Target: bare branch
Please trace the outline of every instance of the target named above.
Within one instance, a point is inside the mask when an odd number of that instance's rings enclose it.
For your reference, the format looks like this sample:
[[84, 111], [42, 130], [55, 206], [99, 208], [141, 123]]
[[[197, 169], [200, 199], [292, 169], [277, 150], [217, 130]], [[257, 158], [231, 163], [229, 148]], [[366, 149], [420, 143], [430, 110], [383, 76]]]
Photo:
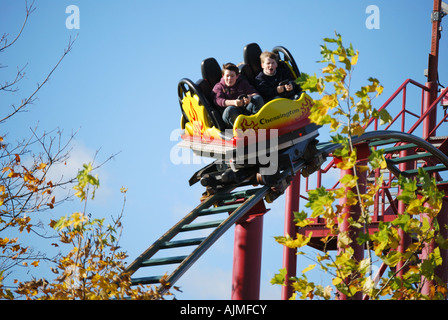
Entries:
[[20, 30], [16, 37], [8, 44], [7, 41], [7, 34], [4, 34], [0, 40], [0, 45], [3, 41], [4, 43], [3, 47], [0, 47], [0, 53], [2, 52], [11, 46], [18, 40], [24, 29], [26, 24], [27, 24], [28, 19], [32, 13], [35, 9], [34, 4], [34, 0], [33, 1], [29, 7], [26, 1], [26, 15], [24, 21]]
[[16, 92], [19, 89], [14, 88], [10, 88], [19, 82], [21, 80], [22, 80], [25, 75], [24, 70], [25, 69], [27, 65], [21, 69], [18, 69], [17, 72], [15, 79], [10, 83], [6, 82], [2, 85], [0, 87], [0, 91]]
[[4, 117], [5, 118], [0, 119], [0, 124], [4, 123], [5, 121], [13, 116], [17, 113], [19, 112], [26, 106], [32, 102], [37, 94], [40, 90], [47, 82], [50, 78], [51, 76], [68, 53], [72, 50], [74, 42], [76, 41], [76, 38], [72, 41], [70, 37], [68, 46], [65, 49], [63, 54], [59, 60], [53, 68], [48, 74], [42, 83], [38, 85], [35, 91], [27, 98], [23, 100], [22, 101], [21, 105], [17, 108], [13, 106], [14, 109], [13, 112]]

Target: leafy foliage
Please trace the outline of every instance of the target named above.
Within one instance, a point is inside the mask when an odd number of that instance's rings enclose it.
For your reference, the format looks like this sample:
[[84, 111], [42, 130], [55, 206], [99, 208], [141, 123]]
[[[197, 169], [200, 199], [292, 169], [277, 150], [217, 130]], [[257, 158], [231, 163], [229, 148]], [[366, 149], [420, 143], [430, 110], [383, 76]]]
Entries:
[[[22, 283], [19, 283], [15, 293], [27, 299], [56, 300], [101, 300], [130, 298], [131, 299], [160, 299], [164, 298], [154, 289], [147, 286], [131, 287], [130, 275], [125, 273], [124, 260], [127, 256], [120, 248], [118, 244], [122, 227], [121, 222], [122, 213], [112, 224], [105, 224], [105, 219], [93, 219], [84, 212], [75, 212], [50, 223], [50, 227], [57, 231], [60, 239], [60, 244], [54, 244], [71, 248], [66, 254], [62, 255], [51, 270], [58, 277], [50, 283], [45, 279], [36, 279]], [[92, 164], [85, 164], [77, 176], [78, 183], [74, 188], [77, 197], [84, 202], [94, 198], [94, 192], [99, 186], [99, 179], [91, 174]], [[4, 293], [3, 298], [15, 298], [10, 290]], [[125, 195], [127, 190], [122, 187], [121, 192]], [[89, 198], [90, 189], [94, 190]]]
[[[402, 191], [398, 197], [406, 206], [405, 212], [392, 221], [379, 223], [378, 232], [368, 232], [368, 226], [371, 221], [370, 209], [383, 182], [382, 175], [378, 175], [374, 183], [360, 182], [358, 178], [360, 173], [370, 174], [388, 167], [381, 149], [371, 149], [367, 161], [360, 161], [357, 157], [357, 146], [353, 145], [352, 138], [363, 134], [370, 119], [379, 119], [382, 124], [392, 120], [386, 110], [377, 111], [371, 102], [383, 92], [383, 88], [377, 78], [369, 78], [367, 84], [351, 95], [350, 86], [353, 70], [358, 61], [359, 53], [351, 44], [344, 48], [341, 35], [336, 33], [334, 38], [325, 38], [321, 50], [322, 60], [318, 62], [326, 64], [322, 69], [323, 76], [310, 75], [303, 73], [298, 82], [304, 90], [321, 95], [312, 108], [310, 117], [311, 121], [320, 125], [328, 125], [332, 134], [332, 142], [340, 144], [341, 148], [334, 152], [335, 164], [338, 169], [345, 170], [345, 175], [339, 180], [339, 188], [328, 190], [324, 187], [309, 191], [306, 207], [310, 211], [303, 211], [295, 214], [297, 226], [304, 227], [310, 223], [310, 218], [323, 217], [329, 231], [328, 236], [322, 240], [325, 244], [336, 240], [339, 250], [335, 255], [325, 249], [323, 255], [312, 258], [316, 263], [303, 270], [301, 276], [291, 278], [295, 294], [290, 298], [311, 299], [315, 298], [328, 299], [344, 295], [349, 299], [357, 297], [361, 294], [373, 299], [379, 299], [386, 296], [392, 299], [445, 299], [447, 291], [446, 283], [437, 277], [435, 271], [442, 263], [440, 249], [447, 249], [448, 241], [441, 236], [436, 217], [441, 208], [444, 193], [438, 190], [434, 180], [420, 167], [416, 180], [400, 176], [396, 184]], [[330, 274], [332, 281], [331, 286], [324, 287], [309, 281], [305, 273], [315, 268], [317, 264], [323, 272]], [[311, 236], [305, 237], [298, 233], [295, 239], [288, 236], [276, 237], [277, 242], [290, 248], [300, 249], [308, 244]], [[372, 270], [375, 261], [386, 264], [391, 271], [380, 279], [373, 279]], [[282, 270], [270, 281], [274, 284], [285, 285], [286, 270]], [[356, 259], [353, 246], [362, 246], [367, 254], [366, 258]], [[361, 211], [359, 215], [349, 214], [351, 206], [358, 206]], [[412, 240], [406, 248], [399, 247], [403, 238]], [[428, 249], [428, 258], [422, 259], [421, 252]], [[422, 290], [424, 286], [429, 286], [429, 294], [424, 294]], [[341, 228], [347, 223], [350, 229]], [[430, 244], [435, 250], [429, 251]], [[337, 204], [338, 199], [345, 199]], [[297, 254], [305, 254], [299, 250]]]
[[[88, 202], [94, 198], [95, 192], [99, 187], [99, 178], [92, 174], [94, 167], [86, 163], [75, 178], [58, 177], [50, 179], [51, 169], [56, 166], [65, 166], [69, 156], [68, 150], [73, 134], [65, 144], [60, 130], [39, 134], [37, 128], [31, 130], [30, 137], [10, 137], [15, 134], [6, 132], [5, 126], [0, 139], [0, 299], [164, 299], [156, 289], [141, 286], [131, 287], [130, 275], [125, 273], [124, 262], [126, 254], [118, 245], [122, 227], [121, 222], [124, 206], [119, 216], [109, 225], [104, 219], [93, 219], [90, 214], [86, 214]], [[8, 106], [2, 105], [0, 112], [0, 123], [4, 124], [28, 109], [35, 100], [42, 87], [46, 84], [61, 62], [72, 49], [73, 41], [70, 40], [60, 59], [33, 92]], [[83, 210], [66, 215], [56, 221], [51, 221], [48, 226], [42, 219], [50, 218], [44, 214], [56, 208], [71, 197], [56, 192], [74, 184], [75, 197], [80, 199]], [[24, 77], [24, 68], [17, 67], [17, 75], [11, 79], [2, 79], [0, 83], [0, 94], [10, 94], [13, 100], [19, 98], [18, 85]], [[59, 240], [50, 244], [62, 251], [51, 258], [44, 252], [36, 252], [34, 246], [26, 245], [32, 235], [40, 240], [51, 239], [56, 232]], [[15, 277], [17, 269], [24, 268], [29, 275], [35, 270], [46, 270], [47, 262], [57, 278], [51, 281], [42, 278], [19, 282]], [[30, 5], [26, 4], [26, 14], [22, 27], [15, 38], [9, 41], [7, 32], [0, 37], [0, 53], [4, 52], [16, 43], [24, 30], [29, 17], [35, 9], [33, 1]], [[122, 192], [125, 196], [126, 191], [123, 187]]]

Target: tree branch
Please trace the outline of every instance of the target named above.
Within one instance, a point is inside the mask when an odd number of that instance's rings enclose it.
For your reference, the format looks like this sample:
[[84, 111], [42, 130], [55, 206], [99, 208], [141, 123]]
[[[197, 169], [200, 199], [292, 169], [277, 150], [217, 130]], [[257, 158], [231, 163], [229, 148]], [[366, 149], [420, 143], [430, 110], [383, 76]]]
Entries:
[[33, 102], [34, 97], [35, 97], [40, 90], [47, 82], [50, 78], [51, 76], [65, 57], [71, 50], [73, 47], [73, 45], [76, 40], [76, 38], [72, 41], [70, 37], [69, 42], [69, 43], [60, 59], [49, 73], [41, 84], [38, 84], [38, 86], [34, 92], [27, 98], [23, 100], [20, 106], [16, 108], [13, 105], [14, 111], [0, 120], [0, 124], [4, 123], [7, 120], [23, 109], [24, 107]]
[[33, 1], [29, 7], [26, 0], [26, 14], [25, 19], [19, 32], [12, 42], [8, 44], [7, 41], [7, 34], [4, 34], [0, 40], [0, 45], [3, 41], [4, 42], [4, 46], [2, 47], [0, 47], [0, 53], [10, 47], [18, 40], [24, 29], [29, 17], [35, 9], [34, 4], [34, 0]]

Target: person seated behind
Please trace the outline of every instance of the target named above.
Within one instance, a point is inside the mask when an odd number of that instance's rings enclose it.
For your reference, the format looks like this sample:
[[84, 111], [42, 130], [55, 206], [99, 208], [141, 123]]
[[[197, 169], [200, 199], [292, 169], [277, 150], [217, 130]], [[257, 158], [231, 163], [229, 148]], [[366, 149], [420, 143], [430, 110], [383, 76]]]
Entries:
[[240, 114], [249, 115], [257, 113], [264, 104], [264, 100], [258, 93], [254, 87], [245, 79], [239, 76], [239, 69], [234, 63], [228, 63], [223, 66], [221, 80], [213, 87], [213, 99], [216, 105], [225, 108], [222, 117], [224, 122], [229, 126], [233, 128], [233, 124], [235, 120]]
[[272, 52], [264, 51], [260, 56], [262, 70], [256, 77], [256, 87], [258, 91], [262, 96], [266, 102], [278, 98], [283, 98], [298, 99], [300, 96], [301, 90], [300, 86], [296, 84], [290, 70], [286, 68], [278, 68], [278, 55]]

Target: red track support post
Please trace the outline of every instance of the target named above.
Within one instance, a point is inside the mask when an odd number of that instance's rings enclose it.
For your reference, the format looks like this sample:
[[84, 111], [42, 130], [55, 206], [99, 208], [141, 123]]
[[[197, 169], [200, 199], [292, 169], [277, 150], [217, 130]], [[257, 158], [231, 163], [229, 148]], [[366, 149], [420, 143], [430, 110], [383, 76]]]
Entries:
[[[411, 237], [401, 229], [399, 228], [398, 233], [400, 237], [400, 242], [397, 251], [403, 254], [411, 243]], [[415, 161], [413, 162], [399, 163], [399, 170], [402, 171], [410, 170], [415, 168]], [[398, 277], [402, 277], [407, 270], [404, 266], [404, 262], [399, 261], [396, 267], [398, 274], [397, 272]], [[403, 214], [406, 209], [406, 204], [402, 201], [398, 201], [398, 214]], [[412, 154], [415, 154], [415, 151], [406, 150], [399, 152], [399, 158], [403, 158]], [[398, 190], [399, 194], [401, 193], [401, 190]]]
[[[433, 0], [433, 11], [431, 17], [432, 28], [431, 41], [431, 48], [428, 63], [428, 80], [426, 84], [429, 90], [429, 91], [425, 93], [423, 112], [426, 112], [432, 104], [437, 99], [438, 83], [438, 64], [439, 42], [441, 32], [440, 23], [442, 19], [442, 0]], [[425, 139], [429, 138], [431, 131], [435, 128], [437, 120], [437, 109], [436, 108], [423, 120], [423, 138]], [[434, 250], [434, 244], [433, 242], [426, 245], [422, 252], [422, 260], [426, 259]], [[428, 295], [433, 281], [422, 279], [423, 282], [425, 280], [423, 287], [422, 293]], [[447, 219], [443, 215], [447, 214], [445, 208], [438, 214], [443, 214], [437, 219]], [[431, 135], [435, 135], [434, 131]]]
[[[436, 218], [438, 224], [440, 229], [439, 231], [441, 235], [445, 239], [447, 238], [448, 234], [446, 226], [448, 222], [448, 201], [446, 201], [447, 190], [445, 188], [445, 199], [443, 200], [442, 207]], [[442, 259], [442, 264], [435, 269], [435, 273], [443, 282], [448, 283], [448, 251], [445, 249], [439, 247], [440, 251], [440, 255]], [[422, 250], [421, 256], [421, 260], [426, 260], [429, 256], [433, 252], [436, 247], [436, 243], [434, 239], [430, 243], [426, 243]], [[422, 287], [422, 294], [427, 295], [431, 295], [432, 287], [436, 284], [436, 280], [430, 280], [422, 277], [423, 286]], [[430, 217], [426, 214], [422, 214], [421, 219], [428, 219], [430, 224], [432, 224], [434, 218]]]
[[[300, 174], [296, 174], [293, 179], [290, 185], [285, 192], [286, 194], [285, 223], [284, 232], [285, 236], [289, 235], [293, 237], [297, 234], [297, 227], [294, 221], [294, 213], [299, 211], [300, 176]], [[285, 284], [287, 285], [282, 287], [281, 296], [281, 300], [288, 300], [292, 296], [293, 292], [289, 278], [296, 276], [297, 260], [296, 249], [290, 248], [283, 246], [283, 268], [287, 269]]]
[[[431, 16], [432, 27], [431, 42], [431, 48], [428, 61], [428, 72], [427, 70], [428, 79], [426, 86], [428, 87], [429, 91], [425, 93], [425, 100], [423, 112], [426, 112], [437, 97], [438, 83], [438, 59], [440, 32], [440, 24], [442, 17], [441, 4], [442, 0], [434, 0], [433, 8], [433, 12]], [[423, 138], [428, 138], [431, 131], [436, 125], [437, 112], [435, 108], [423, 122]]]
[[[447, 228], [448, 222], [448, 189], [445, 189], [445, 198], [443, 202], [441, 210], [437, 216], [437, 220], [440, 227], [440, 232], [444, 239], [448, 239], [448, 232]], [[436, 269], [436, 273], [444, 283], [448, 283], [448, 250], [440, 248], [440, 253], [443, 260], [441, 265]]]
[[[357, 261], [361, 261], [364, 257], [364, 247], [358, 244], [356, 239], [360, 230], [350, 227], [349, 220], [351, 218], [357, 222], [361, 214], [361, 208], [358, 202], [358, 204], [350, 206], [345, 206], [342, 210], [340, 217], [342, 221], [339, 226], [339, 232], [348, 232], [349, 235], [352, 241], [350, 244], [354, 251], [354, 257]], [[367, 145], [357, 145], [358, 164], [365, 164], [366, 159], [369, 151]], [[359, 194], [365, 194], [366, 188], [366, 172], [361, 172], [357, 171]], [[354, 169], [349, 169], [345, 170], [341, 169], [341, 178], [348, 174], [355, 175]], [[362, 300], [362, 292], [358, 292], [350, 299], [358, 300]], [[341, 292], [338, 292], [338, 300], [348, 300], [347, 296]], [[343, 206], [349, 200], [346, 198], [340, 198], [340, 205]], [[339, 247], [339, 239], [338, 242], [338, 255], [346, 249]], [[352, 190], [356, 195], [358, 192], [354, 187]], [[347, 192], [350, 190], [348, 187]]]
[[[431, 253], [434, 251], [435, 247], [435, 241], [433, 238], [429, 243], [425, 243], [423, 249], [422, 247], [421, 259], [422, 261], [427, 260]], [[422, 275], [422, 288], [421, 293], [425, 295], [430, 295], [431, 293], [431, 289], [435, 284], [435, 280], [431, 280], [426, 278]], [[427, 219], [429, 220], [429, 224], [432, 225], [433, 223], [433, 218], [426, 214], [421, 214], [421, 220], [422, 222], [423, 220], [422, 219]]]
[[235, 228], [234, 254], [233, 267], [232, 292], [231, 300], [258, 300], [260, 295], [260, 281], [261, 269], [262, 247], [263, 215], [267, 212], [263, 201], [260, 201], [249, 213], [236, 223]]

